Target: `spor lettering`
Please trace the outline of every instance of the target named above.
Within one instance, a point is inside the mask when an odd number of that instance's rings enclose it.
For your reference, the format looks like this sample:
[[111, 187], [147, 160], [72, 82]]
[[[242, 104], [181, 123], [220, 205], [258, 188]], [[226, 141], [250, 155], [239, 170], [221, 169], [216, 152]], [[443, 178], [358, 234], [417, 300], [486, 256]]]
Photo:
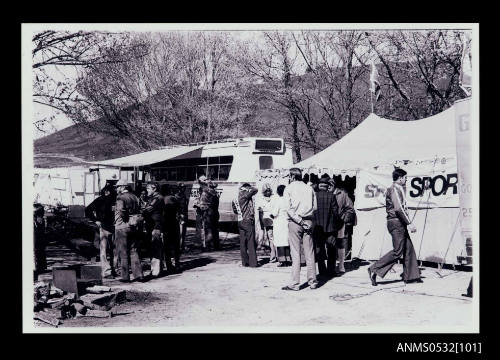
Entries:
[[411, 189], [409, 193], [410, 197], [414, 198], [419, 197], [423, 195], [424, 191], [430, 189], [433, 196], [446, 195], [451, 188], [454, 194], [458, 194], [458, 177], [456, 172], [451, 174], [447, 174], [446, 177], [443, 175], [439, 175], [432, 177], [415, 177], [410, 181]]
[[378, 185], [372, 184], [367, 184], [365, 188], [365, 198], [374, 198], [379, 196], [380, 194], [385, 195], [386, 191], [387, 190], [383, 187], [379, 187]]

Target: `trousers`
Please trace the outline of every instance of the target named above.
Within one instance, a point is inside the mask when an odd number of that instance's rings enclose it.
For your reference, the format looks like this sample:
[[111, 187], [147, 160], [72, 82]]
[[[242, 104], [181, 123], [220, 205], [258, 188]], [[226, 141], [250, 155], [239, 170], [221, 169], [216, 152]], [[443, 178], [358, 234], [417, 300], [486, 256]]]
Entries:
[[179, 224], [176, 220], [169, 223], [165, 222], [164, 235], [164, 247], [165, 257], [167, 268], [172, 268], [171, 258], [173, 254], [174, 258], [175, 266], [179, 266], [181, 246], [179, 230], [180, 230]]
[[316, 226], [313, 232], [313, 238], [316, 249], [316, 258], [318, 265], [318, 271], [320, 275], [333, 275], [335, 271], [336, 257], [337, 253], [336, 252], [335, 245], [337, 242], [335, 238], [335, 233], [331, 232], [324, 232], [322, 227]]
[[158, 276], [162, 270], [163, 264], [162, 264], [164, 256], [164, 245], [161, 230], [157, 229], [153, 229], [151, 232], [151, 275]]
[[[99, 243], [100, 251], [100, 261], [102, 273], [103, 277], [113, 273], [118, 265], [118, 256], [117, 251], [115, 245], [113, 241], [113, 232], [108, 231], [100, 227], [99, 230], [100, 245]], [[108, 251], [110, 256], [110, 261], [107, 260]]]
[[257, 267], [256, 243], [255, 238], [255, 224], [254, 220], [246, 220], [244, 219], [238, 223], [240, 238], [240, 252], [243, 266]]
[[136, 231], [128, 227], [124, 228], [119, 228], [115, 229], [115, 239], [118, 255], [120, 259], [121, 269], [121, 280], [130, 280], [129, 269], [129, 257], [130, 259], [130, 264], [134, 278], [135, 279], [141, 278], [143, 276], [142, 267], [139, 255], [139, 237]]
[[277, 252], [276, 247], [274, 244], [273, 227], [271, 226], [266, 226], [264, 229], [264, 236], [266, 236], [266, 234], [269, 241], [270, 253], [270, 260], [278, 258], [277, 257]]
[[[303, 245], [304, 255], [307, 267], [307, 274], [308, 284], [311, 285], [317, 283], [316, 274], [316, 269], [313, 240], [311, 235], [305, 232], [302, 226], [290, 220], [288, 225], [289, 233], [289, 239], [292, 261], [292, 270], [291, 283], [290, 287], [298, 288], [300, 284], [300, 278], [301, 258], [300, 260], [301, 242]], [[310, 226], [312, 226], [312, 220], [304, 220], [304, 222]]]
[[370, 270], [382, 278], [383, 278], [398, 260], [402, 255], [403, 259], [403, 281], [412, 281], [420, 278], [420, 272], [418, 266], [416, 254], [406, 226], [399, 219], [390, 219], [387, 223], [388, 230], [391, 235], [393, 244], [393, 249], [380, 258], [379, 260], [370, 266]]
[[212, 208], [208, 207], [208, 208], [202, 210], [198, 210], [197, 215], [197, 222], [199, 226], [200, 237], [202, 242], [202, 246], [205, 247], [209, 244], [211, 244], [215, 250], [220, 248], [219, 229], [219, 213]]

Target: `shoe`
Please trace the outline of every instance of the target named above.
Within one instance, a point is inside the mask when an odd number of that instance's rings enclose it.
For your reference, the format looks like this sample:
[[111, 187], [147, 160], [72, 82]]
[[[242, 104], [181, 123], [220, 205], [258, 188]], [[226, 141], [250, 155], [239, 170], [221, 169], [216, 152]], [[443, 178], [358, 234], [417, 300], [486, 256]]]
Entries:
[[405, 280], [404, 282], [405, 284], [416, 283], [423, 283], [423, 279], [422, 281], [419, 277], [418, 279], [412, 280]]
[[300, 290], [289, 286], [285, 286], [281, 288], [283, 290], [296, 291]]
[[274, 258], [270, 260], [270, 263], [275, 263], [279, 261], [275, 258]]
[[285, 267], [288, 266], [284, 263], [280, 262], [277, 266], [278, 267]]
[[132, 281], [125, 279], [119, 279], [119, 282], [124, 283], [129, 283]]
[[312, 289], [317, 289], [318, 285], [317, 283], [314, 283], [309, 286], [311, 290]]
[[376, 278], [376, 274], [372, 272], [370, 268], [368, 268], [368, 272], [371, 282], [373, 286], [377, 286]]

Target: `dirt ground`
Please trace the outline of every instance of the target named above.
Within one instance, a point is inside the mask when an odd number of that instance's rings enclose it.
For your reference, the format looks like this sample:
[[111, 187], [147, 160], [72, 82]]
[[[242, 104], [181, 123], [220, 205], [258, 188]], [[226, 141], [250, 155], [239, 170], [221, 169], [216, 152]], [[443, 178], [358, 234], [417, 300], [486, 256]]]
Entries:
[[[369, 262], [356, 260], [346, 264], [346, 272], [343, 276], [320, 281], [320, 287], [314, 290], [306, 286], [306, 267], [301, 270], [303, 289], [297, 292], [280, 290], [290, 282], [291, 267], [278, 268], [275, 263], [270, 263], [267, 252], [259, 251], [259, 261], [262, 265], [257, 268], [246, 268], [241, 266], [237, 234], [221, 232], [222, 250], [202, 252], [194, 241], [194, 229], [188, 229], [187, 253], [181, 257], [182, 273], [166, 276], [143, 283], [122, 284], [116, 280], [104, 280], [104, 285], [127, 290], [127, 302], [116, 306], [118, 315], [111, 318], [80, 318], [64, 320], [60, 328], [107, 328], [111, 327], [118, 331], [124, 327], [150, 328], [154, 331], [174, 331], [178, 332], [201, 331], [297, 331], [344, 332], [375, 331], [380, 332], [417, 331], [471, 331], [473, 322], [473, 299], [460, 295], [466, 292], [472, 273], [468, 272], [426, 267], [421, 268], [424, 284], [404, 284], [399, 276], [403, 268], [398, 264], [375, 288], [371, 285], [367, 272]], [[49, 264], [83, 261], [69, 249], [59, 246], [48, 249]], [[145, 262], [145, 274], [150, 273]]]

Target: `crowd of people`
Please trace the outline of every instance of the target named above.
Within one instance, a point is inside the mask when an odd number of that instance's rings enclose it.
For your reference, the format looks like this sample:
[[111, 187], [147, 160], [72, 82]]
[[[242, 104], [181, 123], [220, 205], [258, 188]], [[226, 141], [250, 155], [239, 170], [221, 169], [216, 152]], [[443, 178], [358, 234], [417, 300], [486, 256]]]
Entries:
[[[256, 204], [258, 211], [260, 229], [269, 243], [271, 262], [279, 262], [278, 266], [292, 266], [291, 282], [281, 289], [296, 291], [300, 289], [300, 272], [303, 258], [307, 267], [307, 283], [311, 289], [316, 289], [318, 285], [316, 262], [319, 275], [328, 278], [345, 273], [344, 263], [349, 239], [357, 222], [352, 196], [340, 182], [324, 173], [319, 179], [315, 174], [302, 176], [301, 169], [291, 168], [288, 185], [278, 185], [277, 195], [273, 195], [271, 185], [263, 184], [261, 196], [257, 197]], [[409, 233], [417, 231], [408, 214], [405, 193], [407, 175], [404, 170], [397, 168], [392, 172], [393, 184], [387, 189], [386, 197], [387, 227], [393, 241], [393, 249], [368, 268], [368, 273], [373, 286], [377, 286], [376, 276], [383, 278], [399, 259], [403, 257], [403, 272], [400, 276], [405, 283], [422, 282], [415, 252]], [[233, 200], [233, 210], [238, 216], [239, 224], [242, 267], [257, 267], [257, 260], [255, 246], [253, 202], [252, 198], [259, 190], [246, 183], [241, 186], [238, 198]], [[338, 271], [336, 266], [338, 260]]]
[[[160, 186], [156, 183], [150, 183], [144, 188], [139, 188], [135, 194], [125, 180], [120, 180], [114, 185], [108, 185], [102, 190], [101, 195], [85, 208], [85, 216], [96, 223], [98, 230], [98, 240], [100, 251], [100, 260], [103, 278], [114, 278], [119, 276], [121, 282], [130, 282], [130, 269], [134, 281], [144, 281], [150, 277], [159, 277], [165, 269], [168, 273], [177, 273], [180, 269], [180, 257], [185, 241], [188, 210], [188, 199], [185, 192], [185, 184], [179, 183], [174, 189], [167, 185]], [[144, 249], [151, 262], [151, 270], [149, 276], [144, 276], [141, 261], [141, 249]]]
[[[275, 195], [270, 184], [263, 184], [261, 191], [247, 182], [240, 186], [237, 196], [232, 202], [233, 211], [237, 216], [242, 267], [259, 267], [257, 255], [256, 229], [260, 231], [263, 241], [269, 249], [271, 263], [277, 263], [278, 267], [291, 267], [291, 282], [283, 290], [299, 290], [301, 265], [307, 267], [307, 283], [312, 290], [318, 287], [317, 275], [326, 278], [342, 275], [346, 270], [344, 264], [350, 237], [357, 221], [353, 203], [353, 196], [339, 178], [331, 178], [327, 173], [322, 176], [303, 174], [299, 168], [291, 168], [289, 183], [277, 186]], [[145, 188], [139, 187], [134, 194], [126, 181], [121, 179], [114, 185], [109, 184], [102, 190], [101, 195], [85, 208], [85, 216], [97, 224], [96, 244], [100, 251], [99, 259], [104, 279], [119, 277], [121, 282], [130, 282], [130, 270], [133, 276], [132, 281], [142, 281], [159, 276], [163, 273], [178, 273], [180, 269], [180, 257], [185, 248], [186, 230], [188, 215], [188, 200], [185, 184], [179, 183], [173, 187], [166, 184], [148, 183]], [[396, 169], [393, 173], [394, 184], [386, 192], [387, 227], [393, 239], [394, 248], [368, 269], [371, 282], [376, 287], [376, 276], [383, 277], [399, 258], [403, 257], [403, 272], [402, 277], [405, 282], [421, 282], [415, 253], [408, 231], [416, 231], [408, 215], [405, 196], [406, 173], [401, 169]], [[197, 231], [203, 249], [220, 250], [219, 229], [219, 199], [216, 183], [202, 175], [198, 180], [199, 194], [195, 203]], [[43, 207], [35, 207], [35, 262], [37, 269], [45, 266], [45, 259], [36, 243], [37, 233], [42, 231]], [[145, 277], [141, 263], [141, 250], [151, 259], [150, 273]]]
[[[264, 184], [259, 195], [253, 198], [260, 191], [246, 182], [241, 186], [237, 197], [232, 203], [234, 212], [238, 217], [242, 266], [247, 267], [258, 267], [256, 252], [255, 221], [270, 249], [270, 263], [278, 263], [277, 267], [292, 266], [292, 283], [282, 288], [285, 290], [298, 290], [301, 264], [303, 258], [307, 267], [307, 275], [309, 286], [313, 289], [317, 287], [316, 268], [317, 262], [319, 275], [331, 277], [345, 272], [344, 264], [347, 241], [352, 232], [352, 227], [357, 223], [352, 199], [343, 187], [327, 174], [312, 179], [308, 176], [303, 177], [300, 169], [295, 168], [290, 170], [290, 181], [288, 185], [279, 185], [274, 195], [270, 184]], [[336, 271], [337, 258], [339, 265]], [[258, 212], [258, 220], [254, 219]], [[253, 211], [256, 206], [257, 212]]]

